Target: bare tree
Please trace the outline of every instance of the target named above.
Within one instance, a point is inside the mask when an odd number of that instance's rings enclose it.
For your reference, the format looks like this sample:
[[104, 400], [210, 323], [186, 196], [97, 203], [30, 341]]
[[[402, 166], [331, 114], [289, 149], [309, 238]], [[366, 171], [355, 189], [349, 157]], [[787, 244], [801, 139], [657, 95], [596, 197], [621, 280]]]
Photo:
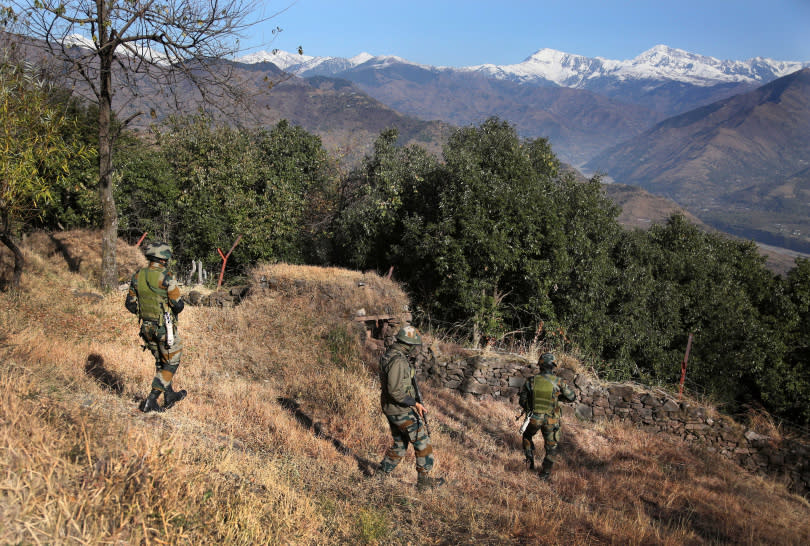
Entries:
[[[80, 82], [99, 106], [99, 194], [103, 217], [101, 286], [109, 290], [117, 284], [116, 249], [118, 218], [113, 194], [112, 157], [116, 133], [111, 126], [114, 95], [124, 88], [133, 96], [148, 95], [173, 101], [177, 106], [178, 88], [185, 94], [192, 88], [200, 99], [213, 103], [222, 98], [240, 99], [239, 84], [231, 76], [227, 59], [239, 51], [239, 36], [251, 26], [274, 16], [262, 14], [262, 1], [251, 0], [11, 0], [11, 4], [27, 37], [40, 40], [50, 55], [61, 63], [64, 73]], [[123, 121], [124, 126], [142, 112], [136, 112]]]

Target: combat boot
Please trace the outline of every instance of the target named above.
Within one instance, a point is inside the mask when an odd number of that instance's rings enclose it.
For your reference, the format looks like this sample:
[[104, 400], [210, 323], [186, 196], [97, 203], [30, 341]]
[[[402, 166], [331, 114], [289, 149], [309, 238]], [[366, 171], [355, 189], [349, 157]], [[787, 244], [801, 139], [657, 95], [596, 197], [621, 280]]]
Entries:
[[183, 389], [178, 391], [174, 391], [170, 385], [169, 388], [165, 391], [164, 396], [164, 404], [163, 409], [166, 410], [171, 408], [176, 403], [180, 401], [186, 397], [187, 391]]
[[160, 395], [160, 391], [156, 390], [152, 390], [144, 402], [141, 409], [144, 413], [153, 412], [162, 412], [165, 410], [158, 403], [157, 399]]
[[419, 492], [434, 488], [439, 487], [445, 484], [445, 478], [433, 478], [427, 475], [427, 473], [418, 473], [417, 489]]
[[544, 460], [541, 469], [539, 473], [539, 478], [543, 481], [549, 481], [551, 477], [551, 473], [554, 463], [548, 460]]

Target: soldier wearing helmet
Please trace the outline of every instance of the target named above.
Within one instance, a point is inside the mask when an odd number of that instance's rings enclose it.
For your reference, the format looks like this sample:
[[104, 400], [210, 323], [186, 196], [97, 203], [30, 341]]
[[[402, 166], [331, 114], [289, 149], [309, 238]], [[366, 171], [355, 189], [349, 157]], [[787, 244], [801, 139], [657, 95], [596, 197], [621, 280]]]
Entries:
[[528, 425], [523, 434], [522, 442], [527, 464], [530, 469], [535, 469], [534, 456], [534, 447], [533, 436], [541, 430], [544, 440], [545, 453], [539, 477], [544, 480], [548, 480], [551, 475], [552, 468], [558, 460], [557, 450], [561, 435], [561, 427], [560, 420], [562, 413], [559, 403], [560, 396], [572, 403], [576, 398], [575, 394], [565, 381], [554, 374], [556, 363], [553, 353], [545, 353], [540, 356], [538, 363], [540, 374], [528, 378], [521, 390], [519, 400], [521, 406], [530, 419]]
[[432, 445], [425, 421], [426, 411], [415, 380], [416, 362], [420, 355], [422, 347], [422, 339], [417, 329], [407, 324], [398, 331], [393, 343], [381, 357], [379, 373], [381, 388], [381, 405], [388, 422], [393, 441], [380, 465], [381, 475], [386, 476], [390, 474], [406, 454], [409, 443], [413, 444], [416, 457], [417, 487], [420, 491], [442, 485], [445, 479], [431, 477], [429, 474], [434, 464]]
[[[182, 343], [177, 331], [177, 316], [183, 310], [184, 305], [179, 288], [172, 274], [168, 269], [168, 263], [171, 258], [171, 248], [165, 243], [159, 242], [150, 244], [145, 248], [145, 255], [149, 261], [148, 266], [141, 269], [132, 276], [125, 304], [126, 308], [140, 319], [140, 336], [155, 359], [156, 373], [152, 382], [151, 391], [141, 406], [143, 412], [162, 412], [171, 407], [186, 396], [186, 390], [174, 391], [172, 381], [180, 362], [182, 351]], [[172, 333], [168, 332], [165, 316], [167, 311]], [[163, 394], [163, 406], [159, 406], [158, 399]]]

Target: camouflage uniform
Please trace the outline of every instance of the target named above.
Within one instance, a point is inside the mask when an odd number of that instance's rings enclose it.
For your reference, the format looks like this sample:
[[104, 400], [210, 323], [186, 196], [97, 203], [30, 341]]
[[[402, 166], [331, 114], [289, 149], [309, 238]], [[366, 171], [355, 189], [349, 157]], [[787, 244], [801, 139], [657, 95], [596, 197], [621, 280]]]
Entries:
[[561, 438], [560, 425], [560, 420], [562, 413], [559, 403], [559, 396], [572, 403], [576, 398], [575, 394], [565, 381], [553, 374], [554, 363], [553, 355], [547, 353], [541, 356], [541, 374], [528, 378], [520, 392], [520, 405], [530, 416], [530, 422], [523, 435], [523, 449], [529, 468], [534, 469], [534, 447], [533, 437], [539, 430], [543, 433], [545, 453], [540, 474], [541, 478], [546, 479], [550, 477], [552, 468], [559, 458], [557, 454], [558, 445]]
[[[382, 472], [386, 475], [390, 474], [406, 454], [409, 443], [413, 444], [416, 458], [416, 468], [418, 475], [417, 487], [423, 489], [444, 484], [444, 479], [427, 477], [434, 464], [432, 444], [426, 427], [416, 410], [417, 401], [417, 392], [415, 386], [415, 357], [410, 355], [420, 350], [421, 339], [413, 327], [407, 326], [397, 335], [397, 339], [382, 356], [380, 362], [381, 405], [388, 422], [393, 441], [380, 465]], [[401, 342], [405, 339], [403, 332], [408, 332], [417, 342]]]
[[[142, 409], [146, 411], [161, 411], [170, 407], [185, 396], [185, 391], [173, 391], [172, 380], [180, 363], [183, 345], [177, 329], [177, 315], [183, 310], [184, 305], [179, 288], [172, 274], [167, 268], [168, 257], [164, 260], [150, 254], [156, 246], [167, 249], [168, 245], [157, 244], [147, 249], [146, 254], [150, 261], [149, 265], [133, 275], [125, 303], [126, 308], [131, 312], [138, 315], [141, 322], [140, 329], [140, 336], [155, 359], [156, 373], [152, 382], [150, 394]], [[171, 313], [174, 340], [170, 347], [167, 343], [167, 332], [163, 314], [164, 309]], [[164, 396], [164, 406], [161, 410], [156, 401], [162, 392]]]

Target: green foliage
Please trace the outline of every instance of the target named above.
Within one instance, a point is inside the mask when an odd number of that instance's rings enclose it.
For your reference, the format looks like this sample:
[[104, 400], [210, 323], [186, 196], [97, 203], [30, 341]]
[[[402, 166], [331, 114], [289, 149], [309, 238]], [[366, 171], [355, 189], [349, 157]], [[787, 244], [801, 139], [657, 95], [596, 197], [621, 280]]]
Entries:
[[340, 191], [339, 213], [333, 227], [334, 243], [339, 261], [359, 268], [368, 267], [387, 269], [392, 262], [391, 241], [397, 231], [402, 232], [402, 211], [421, 210], [420, 201], [431, 198], [430, 185], [427, 178], [436, 167], [436, 160], [420, 148], [414, 146], [402, 148], [396, 146], [397, 130], [387, 130], [374, 142], [374, 153], [369, 157], [343, 181]]
[[70, 96], [68, 92], [60, 89], [51, 90], [49, 101], [62, 112], [66, 119], [71, 121], [61, 126], [60, 133], [63, 140], [83, 147], [87, 153], [73, 156], [68, 160], [68, 172], [51, 180], [51, 200], [42, 207], [42, 215], [33, 222], [34, 227], [49, 229], [71, 229], [83, 227], [99, 227], [101, 223], [101, 210], [97, 188], [98, 178], [98, 163], [97, 159], [98, 139], [98, 107], [83, 103], [80, 99]]
[[[155, 135], [161, 154], [159, 162], [167, 164], [171, 178], [162, 178], [157, 187], [146, 179], [152, 175], [148, 163], [143, 170], [144, 190], [158, 191], [154, 199], [166, 201], [169, 210], [153, 210], [151, 218], [158, 219], [176, 247], [178, 261], [186, 262], [200, 258], [207, 264], [220, 264], [217, 247], [226, 252], [241, 234], [243, 238], [228, 261], [229, 267], [237, 269], [261, 261], [278, 261], [299, 262], [309, 258], [317, 258], [318, 238], [322, 235], [317, 226], [329, 213], [330, 163], [319, 138], [283, 121], [269, 131], [240, 129], [214, 125], [206, 115], [172, 119]], [[137, 176], [125, 186], [139, 181]], [[149, 200], [146, 192], [142, 201]]]
[[19, 284], [22, 267], [22, 256], [12, 239], [30, 222], [43, 214], [43, 205], [52, 200], [52, 182], [61, 180], [69, 170], [71, 157], [83, 157], [87, 155], [86, 150], [63, 138], [61, 131], [69, 122], [65, 115], [50, 103], [47, 85], [36, 77], [31, 68], [3, 56], [0, 60], [0, 175], [0, 240], [15, 254], [15, 268], [12, 284]]
[[[374, 154], [350, 177], [337, 221], [338, 261], [358, 267], [395, 268], [428, 314], [448, 323], [472, 320], [471, 331], [488, 336], [503, 334], [507, 329], [525, 329], [533, 333], [538, 321], [564, 316], [579, 317], [581, 324], [588, 322], [574, 303], [591, 296], [574, 291], [578, 285], [598, 286], [610, 272], [608, 254], [598, 245], [618, 232], [613, 209], [602, 196], [597, 181], [582, 186], [569, 177], [558, 177], [559, 165], [545, 140], [522, 142], [510, 125], [492, 118], [478, 127], [461, 129], [452, 136], [444, 150], [444, 164], [430, 159], [420, 149], [395, 147], [396, 132], [384, 132], [375, 145]], [[584, 212], [579, 203], [590, 205]]]
[[148, 232], [151, 240], [171, 241], [174, 234], [182, 230], [178, 215], [178, 204], [181, 192], [166, 155], [159, 152], [157, 148], [146, 145], [140, 141], [131, 137], [123, 137], [119, 145], [115, 160], [117, 178], [115, 198], [119, 211], [119, 233], [124, 234], [131, 240], [137, 240], [144, 232]]
[[389, 532], [390, 524], [388, 520], [387, 512], [371, 508], [361, 508], [356, 515], [355, 527], [357, 532], [358, 538], [361, 544], [377, 544], [382, 540], [386, 538]]

